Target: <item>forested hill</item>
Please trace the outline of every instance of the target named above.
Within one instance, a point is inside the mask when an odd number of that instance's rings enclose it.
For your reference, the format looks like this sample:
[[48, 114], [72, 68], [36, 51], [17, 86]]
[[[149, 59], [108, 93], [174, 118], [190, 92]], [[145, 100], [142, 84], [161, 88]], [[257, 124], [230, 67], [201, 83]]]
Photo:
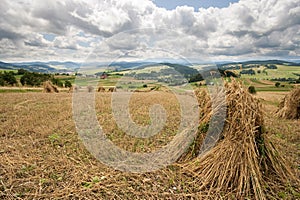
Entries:
[[[15, 63], [1, 62], [0, 60], [0, 69], [10, 69], [14, 70], [19, 69], [24, 69], [32, 72], [51, 73], [76, 72], [80, 68], [82, 64], [74, 62], [60, 62], [56, 61], [44, 62], [23, 62]], [[100, 68], [103, 67], [113, 67], [118, 70], [127, 69], [138, 68], [152, 65], [156, 65], [160, 64], [162, 65], [166, 65], [185, 75], [189, 76], [198, 73], [198, 71], [189, 66], [192, 64], [183, 63], [169, 62], [156, 62], [139, 61], [135, 62], [114, 62], [109, 64], [107, 63], [94, 63], [94, 65]], [[300, 66], [300, 61], [290, 62], [292, 61], [276, 60], [252, 60], [254, 61], [236, 62], [216, 62], [216, 66], [220, 69], [230, 69], [231, 66], [238, 65], [277, 65], [296, 66]], [[202, 64], [193, 63], [196, 65], [200, 65]]]
[[280, 60], [251, 60], [253, 61], [236, 62], [229, 62], [219, 63], [217, 64], [218, 68], [226, 68], [227, 66], [238, 65], [278, 65], [295, 66], [300, 66], [300, 62], [299, 61], [295, 62]]

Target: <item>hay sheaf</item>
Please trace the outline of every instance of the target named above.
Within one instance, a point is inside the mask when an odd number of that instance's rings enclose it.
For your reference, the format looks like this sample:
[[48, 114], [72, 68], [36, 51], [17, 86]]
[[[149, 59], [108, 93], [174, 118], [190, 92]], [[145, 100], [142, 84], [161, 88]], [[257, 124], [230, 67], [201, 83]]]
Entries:
[[116, 87], [109, 87], [108, 90], [108, 92], [116, 92]]
[[[237, 82], [232, 79], [232, 83], [225, 83], [227, 112], [227, 117], [222, 134], [217, 144], [209, 151], [200, 155], [184, 165], [184, 169], [195, 177], [195, 182], [204, 190], [208, 191], [212, 194], [229, 194], [228, 198], [233, 198], [242, 199], [246, 198], [267, 199], [267, 193], [272, 193], [271, 189], [267, 192], [266, 185], [271, 185], [273, 180], [283, 185], [289, 180], [294, 180], [292, 173], [285, 163], [284, 159], [280, 157], [278, 153], [264, 133], [263, 128], [264, 121], [261, 106], [257, 100], [245, 89]], [[205, 90], [195, 94], [199, 97], [200, 107], [204, 113], [199, 124], [207, 123], [213, 112], [218, 112], [216, 109], [212, 110], [210, 101], [207, 101], [209, 97]], [[221, 98], [217, 95], [211, 98]]]
[[79, 88], [75, 85], [71, 87], [70, 87], [68, 91], [68, 93], [78, 92]]
[[293, 90], [288, 94], [285, 97], [280, 103], [279, 105], [279, 109], [277, 110], [276, 115], [281, 118], [290, 119], [300, 119], [300, 88], [296, 88]]
[[59, 91], [56, 86], [53, 85], [50, 81], [46, 81], [46, 83], [45, 81], [43, 85], [44, 91], [44, 92], [49, 93], [59, 93]]
[[105, 92], [105, 88], [101, 86], [99, 88], [98, 86], [97, 92]]

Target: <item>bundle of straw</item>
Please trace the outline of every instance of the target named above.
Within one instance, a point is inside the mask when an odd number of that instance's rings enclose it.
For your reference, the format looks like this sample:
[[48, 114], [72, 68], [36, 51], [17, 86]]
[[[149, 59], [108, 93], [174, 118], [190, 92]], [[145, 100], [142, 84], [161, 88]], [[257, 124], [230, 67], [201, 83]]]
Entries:
[[300, 119], [300, 88], [296, 88], [293, 90], [288, 94], [285, 97], [281, 102], [279, 106], [279, 108], [276, 113], [277, 116], [282, 118], [289, 119]]
[[43, 86], [44, 88], [44, 92], [49, 93], [58, 93], [59, 92], [56, 86], [53, 85], [50, 81], [46, 81], [47, 82], [44, 82]]
[[[195, 181], [199, 184], [201, 189], [217, 194], [223, 194], [229, 198], [233, 197], [239, 199], [246, 198], [265, 199], [266, 184], [265, 177], [268, 174], [276, 175], [278, 181], [286, 181], [292, 176], [290, 171], [281, 157], [277, 157], [278, 153], [273, 146], [268, 140], [263, 133], [263, 124], [264, 122], [260, 103], [251, 95], [237, 82], [233, 79], [230, 83], [225, 84], [226, 91], [227, 117], [222, 134], [216, 146], [209, 151], [202, 154], [195, 158], [191, 161], [184, 165], [184, 168], [195, 177]], [[207, 112], [201, 119], [205, 121], [216, 111], [208, 108], [212, 105], [208, 101], [208, 94], [204, 92], [198, 92], [197, 95], [202, 103], [202, 110]]]

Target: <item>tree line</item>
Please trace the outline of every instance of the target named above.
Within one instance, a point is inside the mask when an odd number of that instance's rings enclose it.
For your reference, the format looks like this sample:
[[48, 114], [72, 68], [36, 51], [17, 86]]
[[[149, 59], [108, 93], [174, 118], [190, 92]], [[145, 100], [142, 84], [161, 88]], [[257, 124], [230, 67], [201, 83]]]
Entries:
[[9, 85], [13, 86], [18, 84], [18, 82], [15, 76], [19, 75], [21, 76], [20, 81], [21, 85], [26, 86], [24, 85], [31, 86], [41, 86], [43, 82], [50, 80], [52, 83], [60, 87], [72, 87], [72, 83], [69, 80], [63, 81], [57, 78], [55, 78], [53, 74], [40, 73], [34, 72], [30, 72], [26, 70], [22, 69], [18, 69], [17, 72], [12, 71], [8, 71], [0, 72], [0, 86], [4, 86]]

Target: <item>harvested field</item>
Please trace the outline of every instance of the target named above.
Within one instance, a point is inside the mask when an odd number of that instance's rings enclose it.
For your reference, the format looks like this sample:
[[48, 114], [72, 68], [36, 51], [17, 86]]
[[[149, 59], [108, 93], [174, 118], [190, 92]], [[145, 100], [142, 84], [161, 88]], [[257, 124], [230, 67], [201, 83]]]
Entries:
[[[186, 159], [158, 171], [150, 173], [135, 174], [117, 171], [102, 164], [93, 157], [84, 147], [76, 132], [72, 116], [72, 93], [57, 93], [53, 94], [41, 93], [5, 93], [0, 96], [0, 177], [0, 199], [7, 199], [107, 199], [192, 199], [235, 199], [240, 195], [233, 190], [216, 192], [204, 187], [200, 177], [191, 176], [184, 167], [195, 164], [192, 154], [187, 161]], [[96, 93], [96, 109], [98, 119], [110, 140], [120, 147], [133, 152], [148, 152], [161, 147], [170, 141], [176, 132], [178, 125], [178, 115], [180, 111], [175, 97], [171, 93], [160, 91], [153, 93], [137, 93], [133, 96], [130, 107], [133, 119], [140, 124], [149, 124], [148, 107], [154, 103], [161, 103], [167, 111], [167, 123], [163, 130], [153, 138], [145, 139], [134, 138], [127, 135], [117, 128], [112, 115], [110, 106], [112, 93]], [[299, 121], [291, 120], [280, 120], [272, 115], [276, 108], [275, 106], [268, 109], [263, 108], [265, 120], [264, 124], [268, 134], [268, 138], [287, 162], [294, 176], [299, 179], [300, 154]], [[300, 195], [295, 182], [286, 185], [271, 179], [264, 182], [269, 185], [262, 188], [272, 191], [265, 197], [272, 199], [298, 199]]]

